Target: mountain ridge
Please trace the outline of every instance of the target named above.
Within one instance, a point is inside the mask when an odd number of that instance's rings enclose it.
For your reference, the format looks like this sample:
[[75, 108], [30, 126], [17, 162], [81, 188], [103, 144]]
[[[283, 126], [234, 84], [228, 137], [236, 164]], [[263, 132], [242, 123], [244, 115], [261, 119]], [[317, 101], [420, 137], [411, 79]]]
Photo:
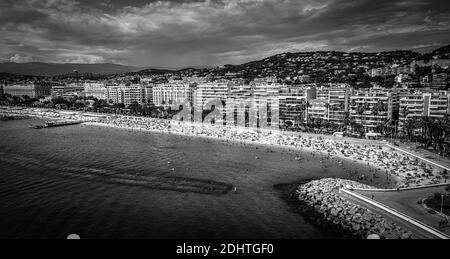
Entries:
[[[8, 73], [16, 75], [43, 76], [52, 76], [70, 74], [76, 69], [81, 73], [89, 73], [103, 75], [125, 74], [132, 75], [150, 75], [170, 73], [175, 74], [188, 71], [209, 71], [236, 72], [249, 71], [253, 70], [285, 67], [301, 67], [304, 62], [309, 59], [313, 62], [321, 62], [326, 60], [330, 62], [342, 63], [351, 62], [343, 57], [350, 56], [354, 56], [360, 58], [367, 58], [372, 59], [375, 63], [394, 62], [401, 60], [405, 62], [415, 59], [431, 59], [437, 56], [439, 58], [450, 58], [450, 45], [444, 45], [441, 47], [437, 47], [425, 53], [421, 53], [414, 50], [399, 50], [376, 52], [355, 52], [333, 51], [318, 51], [296, 52], [295, 53], [287, 52], [274, 55], [265, 58], [236, 65], [228, 65], [204, 67], [171, 68], [153, 67], [138, 67], [108, 63], [83, 64], [61, 63], [46, 63], [42, 62], [20, 63], [8, 62], [0, 63], [0, 72]], [[298, 61], [291, 61], [295, 59], [302, 59]], [[377, 56], [381, 54], [381, 58]], [[334, 56], [338, 57], [337, 60]]]

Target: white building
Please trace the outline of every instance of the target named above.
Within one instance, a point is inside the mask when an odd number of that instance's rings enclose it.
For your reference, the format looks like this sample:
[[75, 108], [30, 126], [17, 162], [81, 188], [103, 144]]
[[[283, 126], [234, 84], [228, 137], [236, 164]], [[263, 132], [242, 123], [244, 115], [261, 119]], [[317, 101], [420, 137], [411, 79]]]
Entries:
[[399, 98], [400, 102], [399, 113], [399, 125], [401, 129], [408, 119], [416, 118], [426, 116], [433, 118], [443, 118], [446, 114], [450, 114], [450, 91], [416, 91], [412, 90], [410, 91], [405, 91], [401, 92]]
[[106, 99], [109, 103], [116, 104], [125, 104], [126, 107], [134, 102], [136, 102], [142, 105], [145, 104], [151, 104], [153, 101], [153, 95], [152, 86], [135, 85], [125, 86], [122, 85], [118, 86], [106, 86]]
[[187, 102], [192, 98], [189, 92], [193, 90], [188, 83], [177, 83], [174, 82], [166, 84], [158, 84], [153, 87], [153, 103], [157, 106], [163, 106], [165, 107], [181, 105]]
[[365, 128], [367, 132], [373, 132], [376, 127], [382, 124], [386, 124], [393, 120], [395, 114], [398, 110], [399, 101], [398, 100], [398, 93], [396, 89], [371, 88], [369, 89], [363, 89], [355, 91], [350, 98], [350, 116], [356, 123], [360, 124]]

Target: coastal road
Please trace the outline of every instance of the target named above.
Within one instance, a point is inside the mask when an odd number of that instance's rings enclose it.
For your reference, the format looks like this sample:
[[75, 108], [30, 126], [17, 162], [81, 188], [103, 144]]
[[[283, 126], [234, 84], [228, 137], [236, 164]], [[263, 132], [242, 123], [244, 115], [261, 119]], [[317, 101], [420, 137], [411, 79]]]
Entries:
[[[423, 193], [433, 193], [434, 190], [421, 190], [413, 195], [403, 192], [405, 193], [373, 193], [364, 192], [364, 196], [371, 198], [372, 194], [374, 195], [374, 200], [396, 210], [409, 216], [433, 228], [437, 229], [438, 222], [443, 218], [436, 215], [429, 214], [421, 205], [417, 204], [417, 201], [428, 196], [421, 197]], [[414, 233], [415, 238], [424, 239], [437, 239], [437, 236], [413, 224], [399, 218], [378, 207], [341, 192], [340, 195], [355, 204], [366, 208], [375, 213], [382, 216], [401, 227]], [[359, 192], [357, 193], [361, 194], [363, 193]]]

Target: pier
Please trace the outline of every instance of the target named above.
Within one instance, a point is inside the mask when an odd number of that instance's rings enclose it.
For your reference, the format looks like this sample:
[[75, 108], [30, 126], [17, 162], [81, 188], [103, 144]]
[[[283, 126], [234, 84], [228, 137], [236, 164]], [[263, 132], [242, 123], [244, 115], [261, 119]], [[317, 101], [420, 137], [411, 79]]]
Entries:
[[69, 121], [47, 121], [43, 124], [39, 125], [34, 125], [30, 126], [30, 128], [37, 129], [49, 128], [56, 127], [69, 126], [73, 125], [77, 125], [83, 123], [82, 121], [71, 121], [67, 120]]

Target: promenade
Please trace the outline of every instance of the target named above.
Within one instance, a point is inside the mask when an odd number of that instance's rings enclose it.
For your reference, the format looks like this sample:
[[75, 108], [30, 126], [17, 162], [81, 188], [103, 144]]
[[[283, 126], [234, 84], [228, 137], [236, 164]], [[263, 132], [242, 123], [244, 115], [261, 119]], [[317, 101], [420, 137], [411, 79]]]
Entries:
[[441, 228], [438, 223], [444, 219], [441, 215], [429, 213], [419, 202], [428, 197], [433, 196], [434, 193], [445, 193], [445, 186], [441, 186], [439, 187], [420, 188], [416, 189], [404, 190], [397, 192], [383, 192], [375, 191], [355, 190], [354, 192], [361, 194], [369, 199], [399, 211], [416, 220], [424, 223], [432, 228], [436, 229], [450, 236], [450, 227]]

